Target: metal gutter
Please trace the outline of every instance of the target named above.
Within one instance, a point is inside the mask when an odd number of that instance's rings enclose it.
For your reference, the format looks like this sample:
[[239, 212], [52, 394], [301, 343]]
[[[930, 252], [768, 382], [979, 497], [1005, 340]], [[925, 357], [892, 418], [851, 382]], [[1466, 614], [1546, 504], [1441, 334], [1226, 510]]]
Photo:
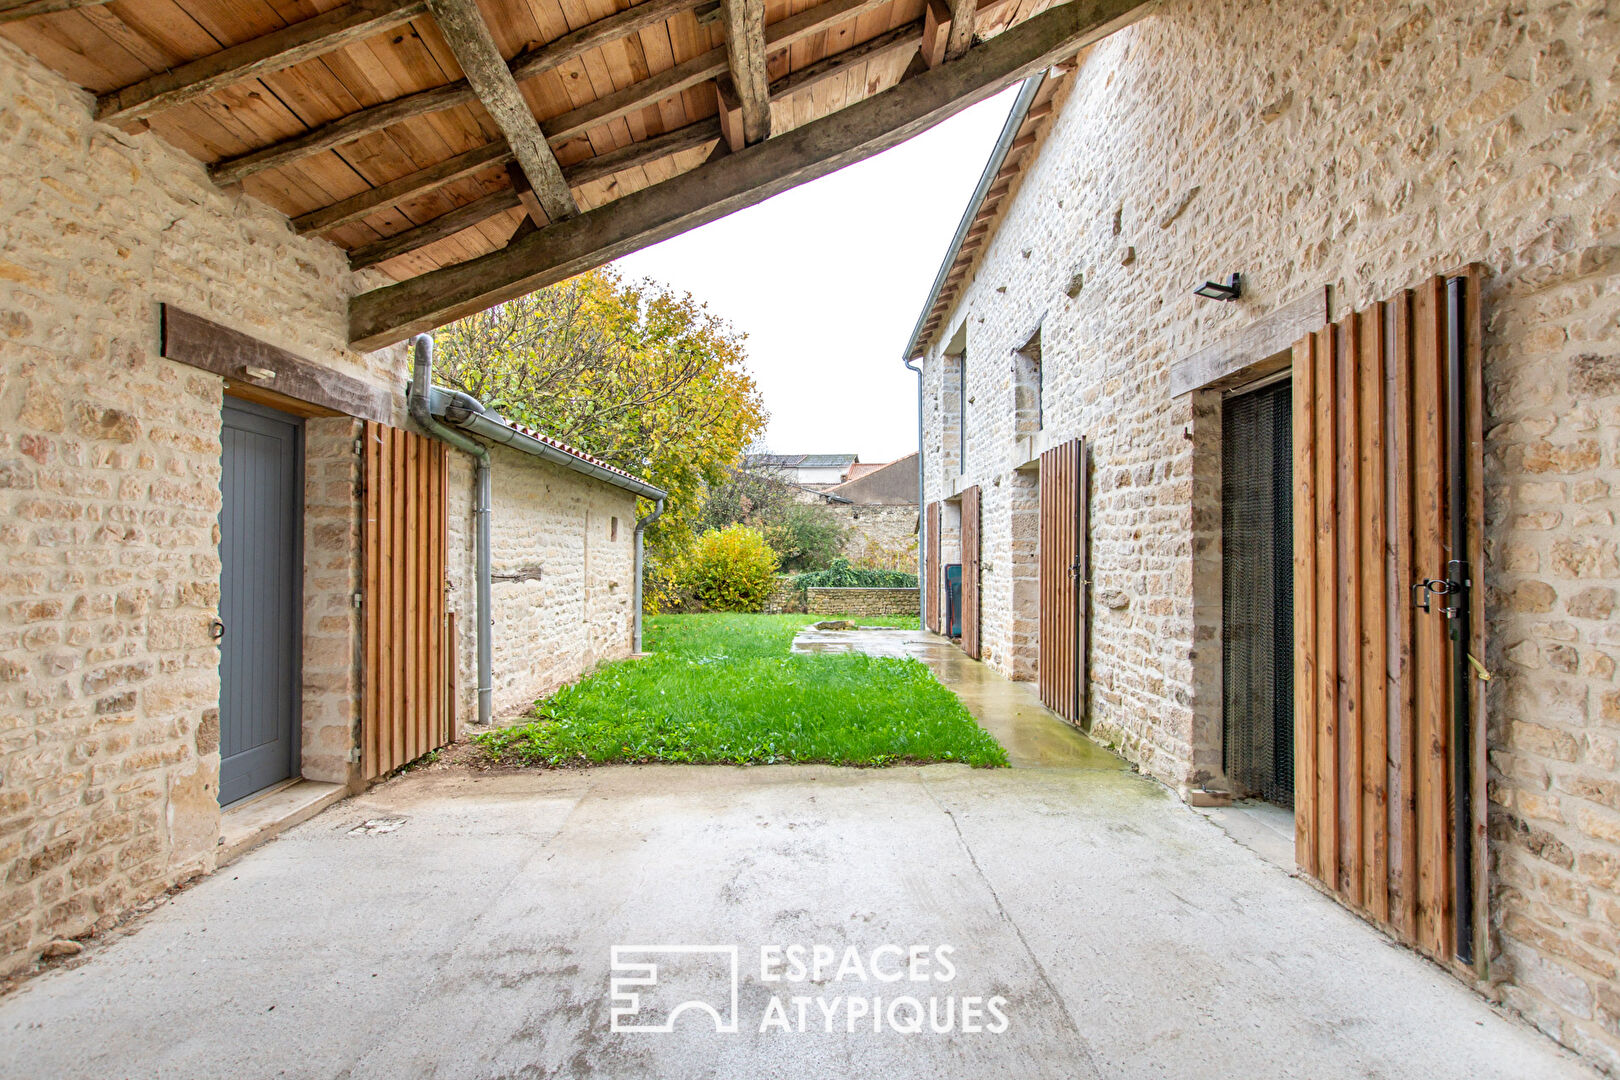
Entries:
[[1043, 72], [1026, 78], [1016, 98], [975, 190], [965, 210], [902, 356], [903, 362], [920, 354], [920, 340], [929, 313], [935, 304], [975, 217], [997, 175], [1045, 77]]
[[433, 357], [432, 335], [422, 334], [414, 339], [413, 371], [408, 393], [408, 407], [411, 417], [426, 430], [447, 443], [475, 457], [475, 555], [476, 659], [478, 724], [488, 726], [492, 720], [493, 685], [492, 681], [493, 629], [491, 550], [492, 482], [488, 449], [481, 444], [438, 423], [431, 414], [431, 395], [422, 392], [423, 388], [431, 388]]
[[470, 395], [433, 386], [427, 406], [433, 416], [484, 440], [544, 459], [592, 478], [654, 501], [667, 499], [667, 492], [635, 476], [567, 450], [500, 417]]

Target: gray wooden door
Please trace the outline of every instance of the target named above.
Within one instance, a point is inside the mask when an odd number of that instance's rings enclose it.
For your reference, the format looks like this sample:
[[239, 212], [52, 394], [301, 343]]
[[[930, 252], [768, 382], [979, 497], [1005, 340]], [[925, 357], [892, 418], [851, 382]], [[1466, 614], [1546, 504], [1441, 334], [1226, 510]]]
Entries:
[[301, 424], [298, 419], [255, 404], [231, 401], [224, 406], [222, 432], [221, 589], [220, 606], [221, 686], [220, 713], [221, 767], [219, 795], [222, 805], [235, 802], [295, 774], [298, 761], [298, 707], [300, 691], [301, 506]]

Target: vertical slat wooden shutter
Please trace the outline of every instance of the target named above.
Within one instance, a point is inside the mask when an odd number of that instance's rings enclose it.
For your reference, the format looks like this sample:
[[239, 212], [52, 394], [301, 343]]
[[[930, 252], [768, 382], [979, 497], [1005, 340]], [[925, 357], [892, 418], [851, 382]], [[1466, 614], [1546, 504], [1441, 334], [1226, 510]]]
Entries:
[[1040, 467], [1038, 684], [1041, 702], [1066, 721], [1079, 725], [1083, 717], [1085, 694], [1085, 584], [1087, 573], [1085, 474], [1086, 447], [1083, 439], [1075, 439], [1042, 453]]
[[979, 659], [981, 652], [980, 629], [981, 546], [980, 534], [981, 516], [981, 494], [978, 485], [963, 490], [961, 501], [962, 587], [962, 628], [961, 647], [970, 658]]
[[[1450, 684], [1453, 647], [1439, 597], [1428, 614], [1415, 608], [1423, 579], [1446, 577], [1448, 559], [1461, 556], [1472, 564], [1472, 649], [1482, 651], [1482, 407], [1479, 371], [1479, 276], [1470, 270], [1466, 323], [1469, 506], [1447, 506], [1445, 278], [1435, 277], [1416, 289], [1354, 314], [1296, 343], [1293, 352], [1296, 852], [1299, 865], [1345, 902], [1431, 955], [1447, 960], [1455, 955], [1454, 875], [1452, 865], [1453, 777]], [[1471, 718], [1476, 780], [1483, 767], [1483, 696], [1476, 680]], [[1451, 513], [1468, 514], [1471, 551], [1455, 557], [1449, 549]], [[1476, 786], [1470, 827], [1478, 866], [1483, 866], [1483, 792]]]
[[941, 510], [939, 502], [928, 503], [926, 521], [926, 554], [922, 586], [924, 590], [926, 629], [937, 633], [940, 629], [941, 555], [940, 527], [941, 519]]
[[447, 447], [437, 440], [369, 421], [364, 428], [363, 629], [362, 772], [367, 779], [383, 776], [452, 739], [451, 672], [453, 657], [448, 637], [444, 585], [447, 562]]

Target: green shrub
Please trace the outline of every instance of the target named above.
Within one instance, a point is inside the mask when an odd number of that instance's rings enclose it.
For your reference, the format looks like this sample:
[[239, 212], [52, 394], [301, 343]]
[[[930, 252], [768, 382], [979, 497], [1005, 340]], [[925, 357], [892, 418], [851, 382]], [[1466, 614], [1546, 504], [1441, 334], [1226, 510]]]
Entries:
[[778, 558], [757, 529], [738, 524], [703, 533], [696, 542], [685, 568], [685, 585], [705, 610], [729, 612], [758, 612], [775, 589]]
[[839, 557], [834, 559], [828, 569], [799, 574], [794, 578], [794, 586], [801, 591], [810, 587], [914, 588], [919, 584], [916, 573], [894, 570], [886, 570], [851, 566], [847, 559]]

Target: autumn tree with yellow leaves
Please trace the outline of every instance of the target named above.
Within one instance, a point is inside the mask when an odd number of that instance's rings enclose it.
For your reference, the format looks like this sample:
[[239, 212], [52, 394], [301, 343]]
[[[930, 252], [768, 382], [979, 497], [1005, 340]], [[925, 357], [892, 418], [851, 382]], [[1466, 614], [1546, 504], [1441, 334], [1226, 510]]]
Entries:
[[[744, 368], [744, 336], [691, 297], [647, 281], [628, 282], [609, 269], [593, 271], [452, 323], [436, 333], [437, 375], [444, 385], [466, 392], [510, 420], [531, 426], [644, 478], [670, 492], [665, 515], [647, 530], [649, 603], [653, 610], [668, 597], [695, 540], [708, 487], [721, 483], [768, 419], [759, 392]], [[639, 512], [651, 513], [644, 499]]]

